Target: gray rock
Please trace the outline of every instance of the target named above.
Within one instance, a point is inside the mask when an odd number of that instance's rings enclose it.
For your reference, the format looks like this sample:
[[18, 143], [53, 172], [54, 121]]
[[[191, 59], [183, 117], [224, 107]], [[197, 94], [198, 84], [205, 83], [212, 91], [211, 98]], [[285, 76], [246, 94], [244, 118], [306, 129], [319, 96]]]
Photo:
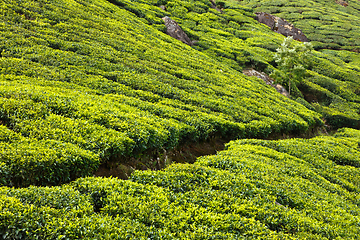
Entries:
[[279, 93], [287, 97], [291, 97], [290, 96], [288, 92], [282, 85], [274, 83], [274, 79], [270, 78], [266, 73], [260, 72], [253, 69], [247, 69], [249, 70], [244, 70], [243, 73], [248, 76], [254, 76], [258, 78], [263, 80], [266, 84], [271, 86], [276, 89]]
[[308, 42], [308, 39], [302, 31], [298, 28], [294, 27], [294, 25], [288, 22], [284, 19], [264, 12], [257, 12], [256, 15], [256, 20], [270, 27], [273, 31], [281, 34], [287, 37], [291, 36], [296, 40], [303, 42]]
[[176, 21], [173, 20], [166, 16], [167, 17], [161, 18], [164, 20], [166, 28], [167, 28], [167, 34], [174, 38], [179, 40], [188, 45], [192, 46], [193, 44], [191, 40], [187, 35], [181, 28]]
[[347, 2], [343, 0], [337, 0], [336, 3], [342, 6], [347, 7], [349, 5], [348, 2]]

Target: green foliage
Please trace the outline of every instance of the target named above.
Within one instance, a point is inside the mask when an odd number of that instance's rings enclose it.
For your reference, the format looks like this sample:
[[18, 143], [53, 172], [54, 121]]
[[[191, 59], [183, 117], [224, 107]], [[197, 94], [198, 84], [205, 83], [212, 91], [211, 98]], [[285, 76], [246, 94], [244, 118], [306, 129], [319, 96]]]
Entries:
[[[1, 26], [3, 30], [0, 63], [1, 121], [14, 131], [34, 141], [54, 140], [91, 151], [104, 161], [121, 156], [126, 157], [157, 149], [171, 149], [186, 141], [202, 141], [215, 135], [225, 138], [252, 137], [265, 137], [273, 133], [291, 132], [297, 133], [322, 124], [319, 116], [307, 109], [318, 109], [328, 123], [357, 127], [358, 115], [358, 99], [356, 87], [358, 82], [357, 60], [354, 55], [315, 52], [311, 57], [312, 69], [311, 75], [303, 83], [303, 88], [320, 90], [325, 100], [319, 101], [322, 108], [313, 103], [306, 108], [284, 98], [260, 81], [246, 78], [238, 72], [247, 67], [254, 67], [269, 73], [274, 70], [273, 53], [280, 45], [283, 38], [255, 21], [251, 9], [231, 1], [224, 4], [222, 14], [210, 8], [210, 1], [190, 1], [154, 2], [100, 1], [93, 4], [86, 0], [64, 4], [61, 0], [50, 2], [8, 3], [4, 5]], [[192, 49], [156, 30], [165, 15], [175, 18], [199, 42]], [[186, 8], [187, 12], [172, 16], [171, 11], [165, 12], [154, 5], [164, 4], [170, 8], [176, 5], [179, 9]], [[336, 122], [330, 119], [337, 119], [341, 114], [343, 121]]]
[[[264, 11], [286, 19], [296, 27], [301, 29], [311, 42], [315, 49], [320, 51], [312, 51], [312, 55], [308, 59], [309, 66], [306, 66], [307, 72], [312, 71], [310, 76], [306, 76], [302, 84], [298, 87], [301, 92], [296, 88], [292, 89], [297, 97], [303, 97], [313, 105], [324, 117], [328, 123], [334, 123], [334, 128], [342, 127], [344, 122], [347, 126], [358, 127], [356, 122], [359, 117], [359, 68], [358, 53], [359, 43], [356, 39], [359, 33], [359, 25], [357, 20], [360, 16], [358, 10], [360, 6], [358, 2], [352, 2], [346, 7], [341, 6], [332, 1], [313, 1], [309, 2], [305, 1], [288, 2], [280, 1], [279, 2], [269, 1], [250, 0], [237, 2], [240, 5], [250, 7], [256, 12]], [[339, 97], [343, 99], [343, 102], [351, 102], [344, 104], [337, 104], [335, 99], [339, 99]], [[286, 79], [286, 74], [278, 74], [279, 79]], [[266, 41], [268, 43], [273, 36], [269, 36]], [[329, 93], [335, 94], [329, 99]], [[324, 110], [328, 108], [332, 104], [330, 111]], [[344, 119], [337, 122], [336, 118]], [[342, 51], [337, 51], [332, 49], [342, 49]], [[284, 80], [284, 85], [288, 85], [286, 81]], [[316, 77], [313, 76], [316, 71]], [[271, 72], [277, 69], [272, 69]]]
[[[167, 188], [175, 193], [178, 199], [183, 199], [215, 211], [224, 213], [229, 212], [251, 217], [265, 224], [269, 229], [290, 234], [295, 237], [302, 238], [354, 238], [358, 233], [357, 223], [359, 215], [358, 200], [359, 183], [358, 178], [359, 158], [356, 135], [353, 139], [342, 140], [331, 137], [320, 137], [308, 140], [296, 139], [277, 141], [253, 140], [243, 140], [231, 143], [226, 151], [221, 152], [214, 156], [200, 158], [194, 166], [174, 165], [161, 172], [135, 172], [131, 179], [144, 184], [149, 183]], [[350, 130], [357, 134], [360, 131]]]
[[108, 129], [100, 125], [95, 124], [91, 124], [87, 121], [78, 119], [76, 120], [52, 114], [45, 119], [33, 120], [24, 120], [16, 124], [15, 129], [19, 129], [19, 132], [24, 136], [39, 139], [55, 139], [59, 141], [71, 143], [77, 145], [82, 148], [98, 154], [101, 158], [105, 160], [109, 158], [109, 156], [116, 155], [124, 155], [129, 154], [132, 150], [134, 143], [130, 138], [126, 137], [126, 135], [112, 129]]
[[308, 55], [311, 53], [312, 47], [311, 43], [295, 44], [293, 42], [293, 37], [288, 37], [284, 39], [284, 40], [280, 48], [278, 48], [276, 53], [274, 57], [275, 61], [278, 65], [278, 69], [285, 75], [285, 79], [282, 81], [280, 81], [281, 76], [279, 72], [275, 71], [272, 76], [283, 84], [284, 80], [288, 81], [289, 94], [291, 94], [291, 84], [292, 82], [295, 86], [301, 83], [306, 73], [305, 64], [308, 60]]
[[[253, 19], [251, 9], [233, 3], [226, 5], [223, 14], [211, 8], [210, 1], [133, 1], [103, 0], [94, 2], [89, 0], [71, 1], [32, 1], [20, 2], [12, 0], [2, 3], [0, 22], [1, 35], [0, 46], [0, 121], [10, 129], [41, 148], [46, 141], [57, 141], [59, 145], [82, 150], [87, 153], [91, 152], [104, 162], [114, 158], [136, 156], [147, 151], [176, 148], [180, 143], [203, 141], [214, 136], [229, 139], [241, 137], [264, 137], [275, 132], [300, 132], [322, 124], [321, 117], [297, 103], [284, 98], [260, 81], [246, 78], [240, 72], [247, 64], [267, 69], [272, 59], [272, 51], [282, 40]], [[175, 19], [199, 42], [193, 49], [157, 30], [166, 14]], [[57, 175], [42, 185], [59, 184], [66, 181]], [[91, 165], [81, 176], [88, 175], [95, 165]], [[164, 11], [159, 8], [164, 3], [169, 11]], [[74, 150], [68, 158], [78, 158]], [[15, 165], [20, 155], [11, 160]], [[264, 40], [270, 38], [269, 44], [264, 44]], [[32, 180], [23, 185], [33, 184]], [[245, 40], [239, 39], [240, 34]]]
[[314, 98], [311, 102], [312, 106], [317, 110], [315, 111], [322, 113], [326, 122], [333, 127], [337, 128], [346, 127], [344, 126], [358, 128], [360, 119], [359, 112], [359, 96], [354, 93], [354, 87], [356, 84], [349, 82], [340, 81], [336, 79], [323, 76], [312, 71], [308, 71], [309, 76], [303, 83], [300, 88], [310, 96], [314, 96]]
[[251, 139], [234, 141], [227, 145], [227, 149], [215, 155], [199, 158], [195, 164], [174, 164], [161, 171], [135, 171], [129, 182], [115, 178], [80, 178], [69, 184], [56, 187], [0, 188], [0, 232], [4, 239], [24, 238], [29, 239], [76, 239], [80, 238], [93, 239], [235, 239], [251, 238], [268, 239], [356, 239], [359, 234], [360, 211], [359, 206], [360, 177], [359, 172], [360, 163], [359, 140], [360, 131], [352, 129], [341, 129], [334, 137], [326, 136], [309, 139], [292, 139], [273, 141]]
[[97, 169], [100, 163], [99, 157], [91, 152], [80, 148], [72, 144], [62, 142], [54, 140], [42, 140], [38, 141], [35, 139], [22, 137], [22, 136], [11, 131], [4, 126], [0, 126], [0, 135], [3, 140], [0, 144], [0, 170], [1, 174], [0, 185], [23, 187], [31, 185], [55, 185], [68, 182], [80, 176], [89, 176], [93, 171]]
[[[275, 3], [271, 1], [217, 1], [216, 6], [222, 10], [222, 14], [215, 11], [208, 10], [211, 14], [200, 13], [191, 11], [191, 1], [177, 1], [178, 6], [182, 5], [190, 11], [182, 16], [176, 16], [176, 19], [192, 39], [200, 41], [193, 47], [222, 63], [227, 65], [236, 70], [240, 71], [245, 68], [254, 68], [269, 73], [277, 69], [284, 86], [288, 85], [285, 72], [280, 71], [273, 58], [273, 54], [280, 46], [283, 39], [279, 34], [272, 32], [265, 25], [257, 23], [251, 13], [253, 8], [262, 11], [272, 12], [285, 18], [294, 23], [296, 27], [300, 27], [311, 40], [315, 49], [334, 47], [339, 48], [340, 43], [334, 43], [333, 35], [339, 37], [339, 32], [346, 33], [340, 29], [354, 30], [350, 28], [352, 19], [344, 18], [344, 14], [337, 10], [330, 13], [327, 8], [313, 7], [306, 2], [283, 2]], [[303, 67], [307, 70], [317, 71], [324, 80], [321, 86], [328, 85], [333, 87], [327, 89], [347, 101], [353, 101], [358, 98], [359, 88], [357, 79], [359, 79], [358, 63], [340, 61], [340, 54], [335, 54], [337, 51], [323, 50], [323, 54], [313, 50]], [[311, 90], [314, 86], [308, 86], [306, 80], [313, 77], [306, 74], [301, 86], [292, 84], [292, 95], [299, 97], [304, 97], [310, 102], [314, 100], [306, 97], [315, 92]], [[351, 111], [345, 112], [335, 104], [331, 107], [336, 111], [340, 111], [347, 119], [354, 119], [353, 113], [357, 112], [358, 105], [351, 104]], [[326, 28], [332, 24], [335, 18], [324, 21], [329, 18], [323, 16], [331, 14], [336, 15], [336, 22], [341, 20], [342, 24], [329, 28], [327, 33], [321, 33], [320, 28]], [[313, 105], [310, 109], [318, 109], [323, 116], [327, 119], [329, 115]], [[334, 8], [339, 5], [327, 2], [327, 6]], [[341, 85], [341, 94], [338, 86], [335, 90], [333, 82], [337, 81], [336, 85]], [[350, 46], [341, 44], [344, 49], [353, 50]], [[320, 105], [328, 107], [329, 103], [319, 101]], [[192, 21], [191, 32], [188, 31], [189, 21]], [[346, 41], [352, 36], [346, 36], [340, 41]], [[323, 3], [314, 2], [315, 6], [320, 3], [323, 7]], [[351, 52], [342, 51], [345, 55]], [[346, 11], [351, 8], [342, 8]], [[356, 35], [356, 30], [351, 32]], [[245, 4], [251, 8], [243, 6]], [[342, 127], [338, 125], [334, 127]]]
[[359, 42], [355, 40], [359, 37], [359, 25], [358, 20], [360, 16], [358, 11], [360, 4], [355, 1], [351, 2], [347, 7], [340, 6], [336, 1], [322, 1], [316, 0], [311, 2], [302, 0], [298, 1], [270, 1], [251, 0], [247, 1], [240, 1], [239, 4], [249, 7], [253, 7], [255, 12], [260, 12], [262, 11], [271, 13], [286, 19], [302, 30], [309, 40], [318, 42], [313, 46], [317, 49], [322, 48], [328, 49], [329, 48], [333, 49], [354, 50], [359, 49]]
[[317, 108], [317, 111], [322, 113], [326, 121], [326, 123], [335, 128], [346, 127], [359, 128], [360, 120], [359, 116], [357, 112], [352, 111], [351, 107], [350, 105], [350, 109], [348, 104], [338, 104], [337, 106], [332, 103], [329, 107], [323, 106], [318, 105], [314, 104], [314, 107]]
[[348, 128], [341, 128], [343, 129], [339, 129], [334, 136], [335, 137], [342, 138], [340, 137], [348, 138], [359, 141], [360, 133], [359, 131], [354, 129]]
[[1, 221], [0, 230], [3, 239], [76, 239], [85, 237], [91, 239], [101, 238], [104, 239], [119, 239], [142, 238], [151, 236], [151, 231], [148, 227], [123, 217], [110, 218], [109, 216], [93, 214], [90, 198], [80, 194], [78, 191], [68, 187], [56, 188], [52, 188], [33, 188], [17, 190], [2, 188], [0, 196], [0, 217]]
[[304, 99], [300, 97], [299, 96], [296, 100], [297, 102], [303, 105], [309, 109], [315, 111], [317, 110], [308, 102]]
[[[329, 8], [317, 7], [319, 3], [300, 1], [215, 1], [222, 12], [213, 9], [209, 1], [176, 0], [170, 1], [85, 0], [23, 1], [8, 0], [0, 5], [0, 186], [0, 203], [0, 236], [5, 239], [248, 239], [356, 239], [359, 235], [359, 166], [359, 130], [342, 129], [332, 137], [319, 137], [311, 139], [291, 139], [278, 141], [242, 140], [230, 143], [226, 150], [213, 156], [199, 158], [195, 165], [175, 164], [161, 171], [136, 171], [129, 182], [113, 178], [78, 177], [91, 176], [101, 163], [113, 158], [136, 156], [150, 150], [172, 149], [185, 142], [205, 141], [214, 137], [229, 139], [252, 137], [263, 138], [272, 134], [301, 133], [322, 124], [321, 116], [334, 126], [359, 127], [359, 58], [356, 52], [326, 50], [314, 51], [309, 60], [306, 77], [298, 87], [305, 93], [316, 93], [313, 103], [300, 98], [295, 101], [284, 97], [258, 79], [242, 76], [241, 69], [252, 67], [267, 73], [282, 69], [273, 60], [273, 55], [284, 38], [254, 19], [253, 9], [265, 9], [296, 22], [314, 42], [315, 49], [327, 48], [358, 49], [357, 3], [338, 11], [328, 0]], [[190, 47], [166, 35], [162, 19], [166, 15], [176, 20], [197, 44]], [[73, 181], [72, 183], [56, 187], [45, 187]], [[166, 5], [167, 11], [160, 10], [159, 5]]]

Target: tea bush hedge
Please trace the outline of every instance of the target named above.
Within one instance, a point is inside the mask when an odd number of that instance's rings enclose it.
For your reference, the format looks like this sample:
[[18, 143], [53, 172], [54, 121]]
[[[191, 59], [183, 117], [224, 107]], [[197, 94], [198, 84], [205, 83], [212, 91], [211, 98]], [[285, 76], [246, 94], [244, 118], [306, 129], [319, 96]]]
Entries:
[[[360, 16], [355, 10], [358, 3], [353, 3], [346, 8], [332, 2], [327, 2], [324, 9], [323, 2], [315, 1], [311, 3], [305, 2], [282, 2], [278, 3], [271, 1], [216, 1], [215, 3], [221, 12], [211, 9], [207, 9], [210, 14], [193, 12], [190, 7], [195, 1], [177, 1], [177, 6], [183, 6], [188, 9], [188, 13], [173, 15], [169, 10], [167, 14], [177, 20], [193, 40], [198, 41], [193, 48], [200, 51], [238, 71], [251, 67], [270, 74], [277, 67], [274, 61], [274, 53], [282, 41], [282, 36], [273, 32], [266, 26], [255, 21], [253, 12], [260, 11], [265, 11], [284, 18], [303, 30], [318, 51], [314, 51], [314, 55], [306, 69], [315, 72], [324, 79], [322, 86], [327, 85], [331, 86], [334, 81], [340, 82], [341, 90], [325, 86], [329, 91], [342, 98], [347, 102], [353, 102], [355, 98], [356, 104], [349, 104], [348, 111], [344, 111], [342, 106], [333, 103], [330, 111], [322, 110], [328, 108], [331, 102], [325, 103], [321, 101], [317, 102], [325, 108], [317, 108], [315, 101], [313, 108], [317, 109], [334, 129], [344, 126], [357, 127], [359, 123], [358, 108], [358, 97], [359, 93], [358, 86], [359, 72], [357, 68], [358, 64], [342, 61], [335, 51], [328, 48], [343, 49], [344, 54], [351, 54], [351, 51], [357, 51], [353, 41], [349, 41], [358, 31], [356, 24], [352, 25], [352, 21]], [[306, 86], [299, 89], [294, 89], [298, 97], [314, 94], [311, 86]], [[337, 117], [345, 119], [337, 124], [333, 119]], [[167, 1], [161, 2], [167, 7]], [[310, 80], [311, 76], [305, 77]], [[213, 21], [217, 21], [216, 26]], [[352, 56], [357, 56], [355, 52]], [[188, 26], [190, 21], [192, 25]], [[323, 93], [315, 92], [321, 95]]]
[[68, 184], [55, 187], [38, 187], [18, 188], [0, 187], [0, 232], [4, 239], [24, 238], [29, 239], [75, 239], [79, 238], [94, 239], [240, 239], [248, 238], [275, 239], [356, 239], [359, 234], [359, 179], [360, 153], [358, 148], [360, 131], [345, 127], [333, 136], [325, 136], [308, 139], [267, 140], [247, 139], [230, 142], [225, 150], [216, 155], [200, 157], [195, 164], [174, 164], [161, 171], [134, 171], [130, 181], [113, 178], [80, 178]]
[[1, 171], [0, 184], [3, 186], [14, 186], [19, 187], [32, 185], [56, 185], [68, 182], [82, 176], [88, 176], [99, 167], [100, 163], [99, 156], [91, 152], [78, 147], [75, 145], [54, 140], [39, 140], [24, 137], [8, 129], [4, 126], [0, 126], [0, 136], [3, 141], [0, 144], [0, 173]]
[[321, 238], [330, 239], [338, 237], [343, 238], [355, 238], [358, 233], [359, 199], [358, 193], [360, 185], [358, 179], [359, 156], [357, 135], [359, 131], [345, 129], [338, 132], [354, 132], [355, 137], [343, 139], [338, 137], [319, 137], [312, 139], [294, 139], [274, 141], [258, 140], [239, 140], [228, 144], [227, 149], [214, 156], [202, 157], [193, 165], [172, 165], [163, 171], [157, 172], [146, 171], [133, 173], [132, 180], [144, 184], [154, 184], [170, 190], [180, 198], [210, 209], [220, 212], [229, 212], [251, 217], [265, 224], [269, 229], [289, 234], [298, 238]]
[[[265, 137], [273, 133], [299, 133], [323, 124], [320, 115], [281, 95], [258, 79], [245, 77], [240, 71], [248, 64], [269, 68], [273, 50], [282, 39], [254, 20], [250, 9], [234, 3], [227, 3], [222, 14], [211, 7], [211, 3], [207, 1], [143, 1], [135, 3], [130, 1], [94, 1], [32, 1], [20, 2], [11, 0], [1, 3], [0, 28], [2, 33], [0, 37], [0, 122], [7, 128], [27, 139], [21, 154], [9, 161], [14, 163], [34, 146], [39, 150], [49, 143], [52, 147], [56, 143], [60, 146], [82, 150], [68, 151], [69, 159], [76, 159], [89, 151], [103, 163], [109, 160], [141, 155], [147, 152], [172, 149], [186, 142], [200, 142], [215, 136], [226, 139], [235, 139], [241, 137]], [[156, 29], [165, 15], [169, 15], [187, 28], [200, 42], [192, 48]], [[67, 179], [73, 179], [72, 175], [63, 178], [57, 183], [54, 176], [45, 176], [49, 181], [41, 185], [62, 183]], [[78, 177], [91, 174], [92, 166], [82, 173]], [[243, 41], [234, 35], [243, 33], [247, 36]], [[160, 3], [166, 5], [169, 10], [165, 11], [159, 8]], [[25, 184], [37, 184], [41, 181], [30, 180]], [[271, 45], [264, 44], [264, 40], [271, 37]], [[34, 157], [34, 161], [43, 162], [42, 157]], [[255, 34], [253, 29], [259, 30], [259, 34]], [[39, 173], [33, 168], [34, 176]], [[228, 26], [229, 20], [234, 23]]]
[[[306, 36], [312, 41], [319, 41], [321, 48], [340, 48], [348, 50], [359, 49], [358, 43], [354, 40], [359, 33], [359, 24], [351, 21], [358, 20], [360, 16], [358, 10], [360, 6], [358, 2], [354, 1], [349, 2], [347, 7], [340, 6], [336, 1], [307, 1], [285, 2], [279, 3], [272, 1], [266, 1], [253, 0], [240, 2], [239, 4], [249, 7], [255, 8], [255, 11], [263, 11], [271, 13], [291, 21], [295, 26], [303, 30]], [[317, 33], [326, 36], [323, 38], [316, 38]]]
[[[90, 177], [100, 164], [112, 159], [136, 156], [155, 150], [172, 149], [187, 143], [199, 142], [209, 139], [265, 138], [273, 134], [298, 134], [323, 125], [323, 119], [333, 127], [359, 127], [359, 79], [358, 32], [359, 4], [352, 0], [346, 9], [330, 1], [215, 1], [216, 10], [210, 1], [176, 0], [149, 1], [105, 0], [92, 1], [86, 0], [22, 1], [0, 1], [0, 169], [0, 236], [5, 239], [242, 239], [247, 238], [270, 239], [356, 239], [359, 235], [359, 158], [359, 130], [342, 128], [333, 137], [325, 136], [308, 139], [291, 139], [275, 141], [244, 139], [229, 143], [226, 150], [215, 155], [199, 158], [195, 164], [174, 164], [161, 171], [135, 171], [129, 180]], [[277, 68], [273, 55], [284, 38], [255, 20], [254, 11], [266, 11], [290, 20], [304, 31], [316, 48], [307, 67], [307, 75], [300, 89], [305, 99], [294, 101], [279, 94], [260, 79], [243, 76], [242, 69], [253, 68], [269, 74]], [[166, 15], [177, 21], [195, 42], [192, 47], [166, 35], [162, 19]], [[167, 10], [159, 9], [164, 4]]]

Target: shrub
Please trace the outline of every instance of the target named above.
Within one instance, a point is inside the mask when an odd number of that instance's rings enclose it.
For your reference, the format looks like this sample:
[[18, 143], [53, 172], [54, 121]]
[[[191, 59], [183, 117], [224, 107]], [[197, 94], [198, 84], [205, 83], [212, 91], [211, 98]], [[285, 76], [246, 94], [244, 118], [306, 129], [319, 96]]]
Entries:
[[[292, 37], [287, 37], [282, 44], [281, 47], [277, 49], [277, 53], [274, 55], [275, 60], [278, 64], [279, 69], [285, 74], [289, 89], [289, 94], [291, 94], [291, 82], [295, 83], [295, 86], [299, 84], [302, 80], [306, 72], [304, 65], [305, 62], [312, 49], [311, 43], [298, 44], [292, 47], [291, 46], [293, 39]], [[276, 70], [273, 75], [279, 82], [279, 76], [279, 72], [278, 74]]]
[[100, 163], [99, 157], [88, 151], [79, 148], [73, 145], [53, 140], [34, 141], [33, 139], [21, 138], [20, 141], [9, 143], [1, 142], [0, 145], [1, 152], [0, 153], [1, 171], [5, 173], [1, 176], [2, 185], [22, 187], [32, 185], [55, 185], [68, 182], [78, 177], [91, 175], [98, 167]]

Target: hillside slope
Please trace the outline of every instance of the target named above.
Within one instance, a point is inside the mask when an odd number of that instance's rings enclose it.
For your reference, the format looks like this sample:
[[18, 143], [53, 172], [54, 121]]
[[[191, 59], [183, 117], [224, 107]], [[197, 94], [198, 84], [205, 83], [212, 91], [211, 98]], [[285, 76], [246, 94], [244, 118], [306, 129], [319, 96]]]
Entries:
[[260, 11], [267, 12], [286, 19], [290, 21], [298, 27], [302, 29], [311, 42], [319, 49], [339, 49], [359, 52], [360, 48], [360, 11], [360, 3], [354, 0], [348, 1], [334, 0], [288, 1], [251, 0], [247, 1], [240, 1], [239, 4], [244, 5], [260, 12]]
[[[298, 87], [292, 86], [293, 98], [298, 97], [300, 103], [304, 97], [313, 106], [309, 109], [315, 109], [322, 114], [327, 124], [334, 129], [345, 126], [360, 129], [360, 96], [360, 82], [359, 55], [357, 51], [359, 30], [358, 26], [359, 14], [357, 10], [360, 6], [357, 0], [351, 1], [346, 8], [332, 1], [326, 1], [325, 6], [323, 1], [226, 1], [222, 0], [214, 1], [213, 6], [204, 1], [205, 7], [199, 8], [199, 3], [192, 1], [160, 1], [167, 6], [167, 14], [178, 21], [192, 39], [197, 40], [194, 48], [239, 71], [250, 68], [270, 74], [277, 67], [273, 57], [274, 53], [281, 43], [284, 36], [273, 32], [270, 28], [256, 21], [254, 12], [265, 11], [288, 20], [304, 31], [316, 49], [307, 63], [307, 76]], [[287, 81], [278, 78], [278, 82], [287, 88]], [[218, 11], [211, 7], [217, 6]], [[337, 52], [333, 49], [343, 49]]]
[[359, 64], [360, 60], [359, 56], [360, 44], [359, 40], [360, 24], [360, 3], [354, 0], [350, 1], [334, 1], [330, 0], [324, 1], [263, 1], [251, 0], [249, 1], [240, 1], [239, 4], [244, 5], [251, 8], [255, 11], [264, 11], [285, 18], [301, 29], [319, 52], [314, 55], [318, 57], [309, 72], [309, 76], [300, 88], [304, 95], [306, 100], [312, 102], [317, 111], [322, 112], [329, 125], [336, 126], [344, 126], [355, 127], [359, 129], [359, 114], [360, 110], [359, 105]]
[[130, 180], [120, 180], [116, 178], [81, 178], [70, 184], [59, 187], [0, 188], [0, 231], [6, 239], [80, 239], [249, 239], [357, 239], [360, 233], [359, 182], [360, 153], [359, 148], [360, 131], [349, 129], [343, 129], [334, 137], [319, 137], [311, 139], [294, 139], [274, 141], [256, 140], [241, 140], [230, 143], [225, 150], [216, 155], [200, 158], [196, 164], [175, 164], [161, 171], [136, 171]]
[[[360, 119], [360, 64], [358, 34], [359, 2], [350, 0], [346, 8], [332, 1], [317, 1], [153, 0], [32, 0], [26, 1], [0, 0], [0, 239], [290, 239], [357, 239], [360, 234], [360, 175]], [[291, 88], [292, 96], [288, 99], [258, 78], [245, 76], [242, 72], [250, 69], [269, 74], [278, 68], [273, 56], [285, 37], [255, 20], [255, 11], [265, 11], [285, 18], [304, 30], [316, 48], [310, 57], [304, 82]], [[228, 142], [225, 150], [214, 155], [199, 157], [194, 164], [168, 164], [171, 150], [183, 155], [184, 146], [201, 148], [201, 143]], [[99, 166], [113, 166], [122, 169], [124, 161], [131, 162], [130, 179], [93, 177]], [[194, 43], [190, 46], [167, 35], [163, 19], [166, 15], [177, 21]], [[331, 136], [319, 136], [307, 139], [263, 140], [291, 136], [315, 135], [319, 129], [338, 130]], [[165, 168], [158, 171], [138, 171], [142, 168], [155, 169], [163, 159]], [[276, 80], [287, 88], [287, 80]]]
[[[137, 155], [150, 150], [171, 149], [185, 142], [196, 142], [212, 137], [231, 139], [246, 137], [265, 137], [272, 133], [301, 133], [321, 124], [320, 115], [281, 95], [258, 79], [245, 77], [242, 73], [215, 59], [180, 42], [157, 30], [128, 10], [106, 1], [28, 1], [19, 3], [15, 1], [2, 2], [1, 27], [1, 70], [0, 101], [1, 121], [11, 131], [3, 131], [4, 138], [15, 133], [18, 137], [2, 144], [2, 150], [7, 157], [3, 160], [13, 174], [7, 185], [25, 185], [26, 174], [21, 171], [45, 172], [44, 176], [32, 181], [36, 184], [55, 184], [65, 182], [49, 178], [55, 170], [51, 165], [57, 164], [56, 170], [72, 179], [77, 176], [83, 176], [87, 172], [75, 173], [72, 166], [82, 157], [78, 152], [77, 147], [96, 155], [103, 161]], [[47, 149], [42, 142], [50, 140], [58, 141], [54, 151], [60, 152], [67, 148], [67, 154], [58, 161], [39, 155], [28, 153], [33, 147]], [[15, 160], [7, 150], [19, 145], [23, 146]], [[159, 8], [156, 20], [161, 23], [161, 16], [166, 15]], [[94, 159], [94, 164], [99, 163], [99, 159]], [[30, 168], [28, 164], [36, 166]], [[20, 161], [30, 162], [25, 164]]]

